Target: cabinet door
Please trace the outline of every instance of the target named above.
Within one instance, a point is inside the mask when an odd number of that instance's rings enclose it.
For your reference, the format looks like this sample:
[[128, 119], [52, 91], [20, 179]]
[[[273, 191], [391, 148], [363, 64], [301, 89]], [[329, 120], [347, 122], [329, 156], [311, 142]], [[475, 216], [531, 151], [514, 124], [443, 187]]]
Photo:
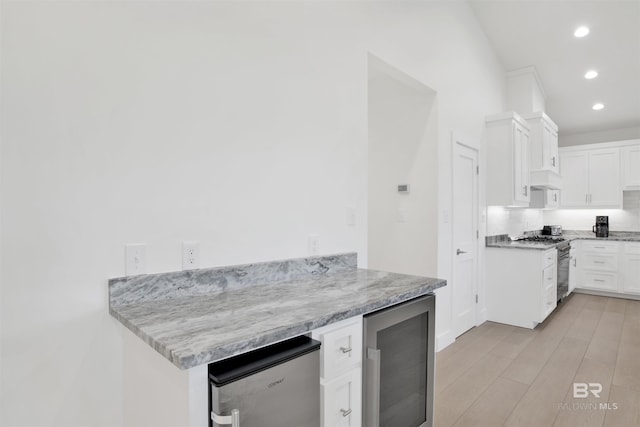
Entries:
[[560, 163], [559, 159], [558, 138], [558, 133], [552, 130], [551, 129], [550, 135], [549, 152], [551, 164], [550, 169], [555, 172], [559, 174], [559, 163]]
[[545, 197], [546, 195], [545, 206], [547, 208], [556, 208], [559, 206], [560, 190], [545, 190]]
[[640, 243], [627, 243], [624, 247], [622, 265], [623, 292], [627, 293], [640, 294]]
[[569, 277], [568, 288], [569, 295], [576, 288], [577, 282], [577, 252], [578, 254], [577, 244], [575, 248], [573, 242], [570, 251]]
[[563, 182], [560, 207], [582, 207], [587, 206], [588, 198], [588, 159], [587, 152], [565, 152], [561, 154], [561, 174]]
[[543, 121], [542, 128], [542, 169], [551, 170], [557, 173], [559, 172], [558, 145], [558, 134], [549, 123]]
[[640, 165], [640, 144], [635, 146], [621, 148], [622, 155], [621, 155], [623, 174], [623, 190], [635, 190], [640, 189], [640, 167], [637, 166]]
[[514, 138], [514, 157], [513, 161], [514, 167], [514, 200], [518, 202], [527, 203], [530, 201], [529, 174], [529, 161], [528, 157], [529, 147], [528, 143], [529, 135], [527, 130], [515, 122], [513, 126]]
[[613, 149], [604, 149], [594, 150], [589, 152], [589, 206], [596, 207], [621, 207], [622, 203], [622, 193], [620, 179], [620, 152], [618, 148]]

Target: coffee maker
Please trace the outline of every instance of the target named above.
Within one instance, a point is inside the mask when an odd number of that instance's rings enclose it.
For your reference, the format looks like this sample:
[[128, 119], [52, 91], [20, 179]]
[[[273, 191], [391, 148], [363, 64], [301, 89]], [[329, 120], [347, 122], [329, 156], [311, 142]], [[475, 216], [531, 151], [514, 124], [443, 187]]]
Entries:
[[603, 237], [605, 238], [609, 236], [609, 225], [608, 216], [596, 216], [596, 224], [592, 228], [592, 232], [596, 233], [596, 237]]

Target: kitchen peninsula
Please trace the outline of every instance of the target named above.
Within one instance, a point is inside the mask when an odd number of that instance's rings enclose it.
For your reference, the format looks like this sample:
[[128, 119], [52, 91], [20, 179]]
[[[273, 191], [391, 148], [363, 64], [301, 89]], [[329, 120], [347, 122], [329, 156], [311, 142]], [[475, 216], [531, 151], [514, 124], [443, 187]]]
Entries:
[[315, 329], [431, 293], [446, 284], [445, 280], [376, 271], [357, 268], [357, 255], [353, 253], [216, 268], [118, 278], [109, 280], [110, 314], [137, 336], [125, 332], [125, 424], [130, 425], [183, 425], [202, 427], [208, 426], [208, 391], [207, 364], [293, 337], [310, 333]]

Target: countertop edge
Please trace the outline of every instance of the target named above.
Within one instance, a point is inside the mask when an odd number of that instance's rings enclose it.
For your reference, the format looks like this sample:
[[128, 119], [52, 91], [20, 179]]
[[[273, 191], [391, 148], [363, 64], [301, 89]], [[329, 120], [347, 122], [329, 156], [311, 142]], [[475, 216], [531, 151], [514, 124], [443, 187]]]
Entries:
[[447, 284], [447, 280], [425, 277], [425, 283], [414, 290], [404, 292], [364, 305], [356, 306], [347, 310], [343, 310], [316, 318], [268, 331], [264, 333], [251, 338], [225, 344], [194, 354], [183, 356], [176, 355], [165, 346], [154, 339], [118, 312], [117, 308], [109, 307], [110, 314], [124, 326], [141, 339], [153, 349], [181, 370], [186, 370], [198, 366], [214, 362], [243, 353], [290, 338], [310, 332], [315, 329], [349, 318], [370, 313], [405, 301], [431, 293]]

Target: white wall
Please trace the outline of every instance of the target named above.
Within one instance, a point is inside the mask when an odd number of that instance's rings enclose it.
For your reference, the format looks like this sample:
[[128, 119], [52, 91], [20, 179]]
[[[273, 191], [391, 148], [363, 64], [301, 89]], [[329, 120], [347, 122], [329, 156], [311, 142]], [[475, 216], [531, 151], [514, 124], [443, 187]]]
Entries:
[[[389, 66], [373, 56], [369, 63], [368, 108], [368, 266], [373, 269], [418, 275], [437, 276], [438, 236], [437, 216], [438, 142], [436, 93], [432, 90]], [[409, 193], [398, 193], [397, 185], [409, 185]]]
[[[367, 123], [367, 52], [372, 52], [438, 92], [438, 208], [438, 276], [450, 278], [450, 173], [450, 129], [481, 138], [484, 115], [504, 109], [504, 73], [467, 4], [455, 2], [236, 3], [210, 2], [2, 2], [2, 284], [1, 425], [115, 426], [123, 424], [123, 330], [108, 314], [106, 279], [124, 274], [123, 246], [129, 242], [147, 242], [149, 272], [179, 270], [182, 240], [200, 240], [202, 267], [307, 255], [307, 234], [320, 234], [321, 253], [357, 250], [366, 265]], [[445, 288], [438, 293], [438, 329], [442, 336], [450, 326], [450, 292]], [[348, 227], [344, 210], [353, 205], [357, 210], [357, 226]]]

